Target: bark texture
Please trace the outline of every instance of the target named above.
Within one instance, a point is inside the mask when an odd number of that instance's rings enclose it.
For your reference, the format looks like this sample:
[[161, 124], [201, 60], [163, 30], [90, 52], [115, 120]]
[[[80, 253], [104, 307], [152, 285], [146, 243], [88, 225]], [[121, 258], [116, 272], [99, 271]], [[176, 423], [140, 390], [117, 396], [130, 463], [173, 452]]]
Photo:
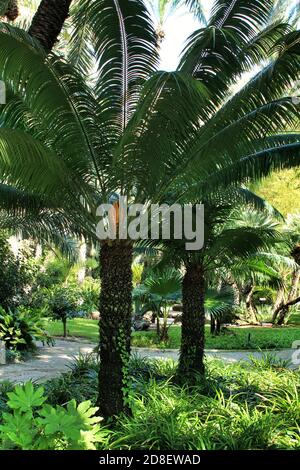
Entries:
[[300, 301], [300, 297], [298, 297], [284, 304], [280, 307], [279, 308], [276, 313], [276, 317], [278, 314], [278, 319], [277, 324], [279, 325], [283, 325], [286, 321], [288, 318], [289, 308], [294, 305], [298, 304]]
[[246, 301], [245, 299], [246, 307], [246, 315], [247, 321], [251, 324], [256, 324], [258, 323], [257, 314], [257, 309], [254, 302], [253, 295], [255, 290], [255, 286], [249, 286], [246, 293]]
[[182, 315], [182, 333], [180, 355], [178, 371], [179, 380], [186, 380], [192, 384], [197, 374], [204, 374], [204, 362], [203, 364], [204, 354], [205, 317], [204, 300], [205, 290], [204, 273], [202, 267], [197, 265], [190, 265], [186, 267], [186, 273], [183, 280], [182, 291], [183, 310]]
[[40, 42], [46, 51], [50, 52], [56, 43], [65, 21], [69, 15], [69, 11], [72, 0], [42, 0], [36, 13], [33, 19], [29, 30], [29, 34]]
[[5, 14], [5, 15], [9, 21], [15, 21], [19, 15], [18, 1], [16, 0], [10, 0], [8, 3], [7, 10]]
[[126, 410], [127, 386], [127, 367], [130, 355], [131, 320], [132, 312], [132, 247], [118, 241], [111, 244], [105, 243], [101, 246], [100, 256], [101, 278], [100, 311], [100, 361], [99, 384], [99, 396], [98, 400], [99, 414], [105, 419], [116, 416]]

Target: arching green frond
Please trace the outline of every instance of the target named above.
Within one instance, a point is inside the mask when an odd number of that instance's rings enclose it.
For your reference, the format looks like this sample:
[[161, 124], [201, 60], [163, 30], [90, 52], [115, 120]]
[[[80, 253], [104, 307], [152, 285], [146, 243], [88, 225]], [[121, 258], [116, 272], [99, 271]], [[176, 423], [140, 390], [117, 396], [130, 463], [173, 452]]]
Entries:
[[235, 303], [233, 290], [229, 286], [220, 290], [210, 289], [206, 290], [205, 301], [205, 312], [206, 316], [210, 317], [219, 318], [227, 314], [228, 313], [232, 312], [235, 307]]
[[279, 288], [282, 287], [282, 281], [280, 275], [280, 273], [265, 260], [261, 258], [253, 258], [249, 257], [249, 258], [243, 261], [243, 263], [239, 262], [230, 267], [231, 272], [235, 278], [236, 277], [245, 282], [249, 282], [250, 280], [254, 284], [271, 286], [275, 288]]
[[257, 108], [265, 105], [270, 102], [280, 99], [283, 95], [288, 95], [293, 85], [300, 76], [300, 31], [295, 31], [284, 36], [272, 49], [273, 59], [249, 81], [227, 101], [211, 120], [209, 124], [213, 129], [217, 126], [224, 126], [224, 123], [231, 123], [248, 113], [253, 111]]
[[[24, 33], [20, 34], [16, 28], [10, 28], [9, 33], [0, 32], [1, 47], [0, 56], [0, 76], [11, 87], [14, 94], [20, 97], [43, 129], [48, 131], [48, 138], [44, 137], [68, 164], [72, 168], [79, 172], [84, 177], [89, 174], [93, 165], [96, 176], [99, 169], [97, 164], [91, 136], [95, 131], [93, 102], [92, 95], [78, 74], [60, 60], [53, 56], [47, 57]], [[76, 94], [74, 88], [76, 83]]]
[[39, 193], [59, 198], [64, 193], [63, 186], [71, 188], [75, 190], [76, 182], [72, 179], [73, 176], [70, 172], [67, 179], [68, 169], [63, 161], [58, 158], [55, 154], [45, 147], [38, 141], [34, 140], [30, 135], [20, 131], [1, 128], [0, 131], [0, 171], [1, 179], [25, 189]]
[[[266, 148], [266, 143], [265, 138], [280, 129], [283, 131], [288, 128], [297, 127], [300, 120], [299, 107], [293, 103], [291, 98], [284, 98], [266, 104], [245, 115], [226, 126], [224, 122], [224, 127], [217, 132], [212, 132], [209, 136], [209, 126], [200, 134], [199, 143], [196, 136], [196, 147], [190, 146], [190, 155], [187, 155], [187, 161], [191, 160], [194, 173], [197, 166], [201, 167], [201, 172], [210, 171], [210, 168], [216, 168], [217, 165], [221, 167], [239, 158], [243, 155], [262, 148]], [[192, 156], [198, 154], [197, 158]]]
[[219, 260], [220, 264], [229, 263], [242, 259], [246, 259], [259, 251], [267, 251], [277, 243], [282, 242], [282, 236], [278, 230], [276, 224], [262, 214], [253, 213], [253, 218], [250, 212], [245, 213], [239, 213], [232, 217], [232, 226], [227, 222], [211, 243], [207, 258], [208, 266], [215, 262], [215, 260]]
[[280, 220], [283, 220], [283, 215], [274, 207], [270, 203], [253, 192], [246, 188], [237, 188], [238, 200], [247, 205], [248, 206], [252, 207], [258, 211], [264, 211], [270, 214], [271, 216]]
[[[257, 259], [261, 259], [262, 260], [266, 263], [268, 263], [276, 269], [280, 268], [284, 268], [289, 270], [292, 271], [298, 269], [297, 263], [292, 258], [279, 254], [275, 252], [259, 252], [257, 255]], [[255, 253], [253, 257], [255, 260]]]
[[37, 211], [27, 211], [23, 214], [8, 215], [5, 211], [0, 211], [0, 229], [4, 229], [11, 233], [22, 233], [23, 238], [29, 238], [33, 239], [37, 242], [54, 246], [60, 250], [62, 254], [70, 259], [77, 258], [77, 244], [74, 237], [78, 235], [75, 227], [70, 224], [68, 219], [59, 212], [50, 212], [43, 210]]
[[[27, 192], [22, 191], [12, 186], [6, 184], [0, 183], [0, 210], [4, 210], [8, 213], [13, 215], [21, 213], [29, 209], [34, 211], [38, 211], [41, 208], [45, 207], [45, 201], [40, 197], [35, 196]], [[48, 207], [50, 207], [49, 200], [48, 201]]]
[[72, 31], [68, 48], [68, 59], [73, 66], [75, 66], [86, 79], [93, 79], [96, 72], [96, 62], [94, 44], [94, 37], [91, 29], [89, 12], [90, 12], [89, 6], [91, 2], [76, 1], [71, 7], [71, 25]]
[[[212, 16], [206, 28], [200, 29], [191, 35], [187, 42], [179, 68], [184, 71], [192, 74], [208, 86], [210, 90], [214, 92], [214, 100], [216, 107], [225, 95], [234, 77], [240, 74], [250, 60], [253, 66], [253, 59], [259, 59], [253, 53], [250, 44], [263, 26], [267, 24], [270, 10], [273, 4], [273, 0], [268, 0], [264, 2], [260, 0], [228, 0], [224, 1], [216, 0], [212, 9]], [[262, 52], [264, 56], [266, 51], [262, 49], [263, 42], [260, 39], [260, 49], [253, 43], [253, 50]]]
[[119, 187], [126, 188], [128, 193], [134, 186], [137, 200], [144, 200], [155, 195], [159, 198], [159, 193], [164, 190], [166, 181], [178, 168], [184, 158], [185, 149], [192, 133], [196, 133], [199, 117], [203, 111], [202, 104], [206, 99], [207, 93], [205, 87], [192, 78], [180, 72], [169, 73], [159, 72], [150, 79], [145, 86], [137, 109], [116, 149], [114, 163], [114, 173], [122, 178]]
[[216, 168], [215, 172], [211, 173], [208, 177], [204, 179], [205, 184], [214, 186], [216, 188], [227, 187], [228, 185], [241, 184], [241, 182], [245, 182], [254, 181], [268, 176], [272, 171], [296, 167], [300, 167], [300, 142], [295, 143], [283, 146], [266, 149], [244, 157], [237, 161], [219, 168]]
[[[148, 12], [142, 0], [129, 0], [125, 2], [118, 0], [83, 0], [79, 5], [77, 18], [84, 17], [87, 26], [93, 36], [93, 44], [98, 65], [96, 90], [102, 115], [111, 116], [113, 122], [116, 126], [115, 119], [119, 120], [115, 132], [124, 130], [135, 107], [138, 92], [141, 82], [149, 77], [150, 73], [156, 68], [157, 60], [156, 35]], [[74, 35], [78, 34], [78, 28], [81, 28], [81, 23], [75, 19]]]
[[257, 33], [260, 26], [265, 24], [269, 19], [269, 15], [275, 0], [215, 0], [212, 9], [211, 14], [210, 25], [213, 25], [217, 28], [225, 28], [233, 31], [242, 39], [246, 41]]

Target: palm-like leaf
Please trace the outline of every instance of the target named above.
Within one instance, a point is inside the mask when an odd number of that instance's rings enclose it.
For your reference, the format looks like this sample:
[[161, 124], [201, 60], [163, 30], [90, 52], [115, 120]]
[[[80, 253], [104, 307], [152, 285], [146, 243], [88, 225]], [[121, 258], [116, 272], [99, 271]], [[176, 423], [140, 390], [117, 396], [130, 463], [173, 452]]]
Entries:
[[176, 271], [172, 269], [168, 269], [163, 272], [150, 277], [146, 279], [145, 284], [148, 290], [149, 294], [156, 296], [164, 300], [171, 300], [178, 297], [178, 294], [181, 290], [181, 282], [182, 278], [180, 274]]
[[207, 317], [221, 318], [225, 315], [232, 312], [234, 310], [235, 306], [234, 294], [232, 289], [228, 287], [219, 290], [209, 289], [206, 291], [205, 302], [205, 313]]
[[[81, 70], [89, 66], [88, 51], [91, 46], [89, 41], [87, 46], [83, 46], [82, 40], [87, 40], [83, 37], [82, 28], [87, 31], [87, 38], [93, 39], [93, 47], [98, 68], [96, 75], [96, 92], [102, 112], [110, 116], [118, 136], [125, 128], [135, 107], [139, 88], [142, 81], [147, 79], [157, 65], [157, 56], [155, 32], [145, 5], [141, 0], [131, 0], [124, 2], [117, 0], [82, 0], [78, 6], [77, 14], [73, 17], [74, 23], [73, 55], [77, 55]], [[77, 31], [81, 31], [81, 37], [76, 39]]]

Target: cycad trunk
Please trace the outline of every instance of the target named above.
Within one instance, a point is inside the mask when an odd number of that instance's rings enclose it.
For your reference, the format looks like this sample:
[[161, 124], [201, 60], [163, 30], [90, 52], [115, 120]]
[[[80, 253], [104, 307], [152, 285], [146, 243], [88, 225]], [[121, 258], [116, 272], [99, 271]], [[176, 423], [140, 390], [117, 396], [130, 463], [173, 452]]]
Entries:
[[182, 382], [194, 383], [195, 379], [198, 374], [204, 374], [204, 365], [203, 361], [204, 357], [205, 321], [205, 312], [204, 305], [205, 287], [204, 272], [202, 267], [198, 265], [187, 265], [185, 274], [182, 285], [182, 301], [183, 305], [182, 320], [182, 333], [180, 355], [178, 371], [178, 379]]
[[101, 285], [100, 304], [100, 361], [98, 406], [100, 415], [106, 419], [117, 415], [126, 410], [127, 386], [127, 367], [130, 355], [131, 320], [132, 312], [132, 246], [118, 241], [110, 243], [103, 243], [100, 252]]
[[29, 30], [29, 34], [40, 42], [46, 51], [51, 51], [56, 42], [69, 13], [69, 10], [72, 0], [42, 0], [33, 19]]

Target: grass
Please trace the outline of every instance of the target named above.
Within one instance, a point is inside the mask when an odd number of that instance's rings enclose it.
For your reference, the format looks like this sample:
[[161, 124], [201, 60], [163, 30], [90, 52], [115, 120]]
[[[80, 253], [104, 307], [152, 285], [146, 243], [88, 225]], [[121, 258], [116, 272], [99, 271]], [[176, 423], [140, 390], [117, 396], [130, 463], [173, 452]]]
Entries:
[[[294, 372], [286, 369], [269, 354], [265, 360], [229, 365], [211, 358], [206, 363], [206, 379], [200, 379], [194, 388], [190, 389], [176, 385], [174, 378], [176, 366], [173, 361], [152, 361], [135, 357], [130, 360], [129, 377], [130, 400], [132, 416], [121, 416], [114, 426], [108, 429], [108, 437], [101, 445], [100, 449], [111, 450], [143, 449], [164, 450], [258, 450], [283, 449], [300, 450], [300, 402], [299, 398], [300, 382], [300, 372]], [[68, 401], [73, 398], [78, 402], [88, 399], [95, 403], [97, 396], [97, 374], [99, 365], [94, 358], [81, 356], [72, 365], [69, 372], [44, 384], [48, 404], [65, 406]], [[0, 404], [5, 411], [6, 392], [12, 387], [6, 383], [0, 391]]]
[[[227, 333], [216, 337], [212, 337], [209, 332], [209, 328], [206, 326], [206, 349], [240, 350], [255, 349], [270, 349], [291, 348], [294, 341], [300, 340], [300, 327], [289, 326], [291, 327], [275, 328], [230, 328]], [[181, 330], [179, 326], [170, 327], [169, 341], [163, 344], [158, 342], [155, 331], [133, 333], [132, 344], [135, 347], [179, 349]], [[99, 335], [98, 322], [92, 320], [82, 319], [74, 319], [68, 321], [68, 334], [72, 337], [83, 338], [92, 342], [98, 342]], [[62, 326], [61, 322], [47, 322], [47, 328], [50, 334], [54, 336], [60, 336], [62, 333]]]
[[191, 390], [175, 385], [172, 380], [150, 381], [142, 392], [138, 392], [132, 397], [133, 417], [122, 418], [116, 431], [112, 433], [109, 445], [110, 449], [208, 450], [293, 449], [300, 449], [300, 403], [299, 398], [300, 374], [275, 368], [268, 361], [249, 365], [244, 364], [227, 366], [221, 362], [209, 361], [207, 367], [207, 379]]

